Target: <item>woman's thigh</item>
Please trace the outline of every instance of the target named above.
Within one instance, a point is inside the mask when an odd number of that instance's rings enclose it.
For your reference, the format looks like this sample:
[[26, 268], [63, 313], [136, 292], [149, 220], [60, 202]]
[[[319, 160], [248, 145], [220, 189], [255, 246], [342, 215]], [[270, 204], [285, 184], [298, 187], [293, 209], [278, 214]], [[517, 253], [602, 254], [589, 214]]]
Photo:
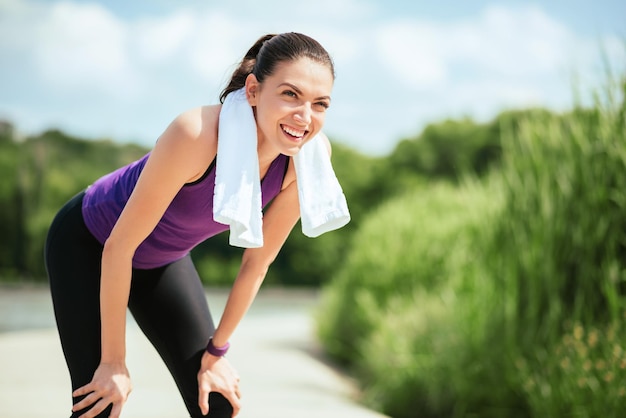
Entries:
[[101, 351], [99, 293], [102, 246], [89, 232], [84, 224], [81, 211], [82, 193], [71, 200], [61, 209], [50, 227], [45, 246], [45, 260], [57, 326], [63, 351], [70, 375], [72, 391], [90, 382], [99, 363]]

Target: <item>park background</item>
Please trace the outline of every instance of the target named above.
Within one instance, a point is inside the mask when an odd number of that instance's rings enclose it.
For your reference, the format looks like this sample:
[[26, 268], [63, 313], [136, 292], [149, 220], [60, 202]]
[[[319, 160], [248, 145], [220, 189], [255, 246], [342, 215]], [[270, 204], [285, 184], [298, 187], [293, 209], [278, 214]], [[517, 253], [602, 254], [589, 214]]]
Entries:
[[[215, 101], [228, 73], [245, 49], [262, 33], [296, 29], [318, 38], [335, 56], [338, 78], [326, 128], [333, 143], [333, 163], [349, 202], [353, 220], [347, 227], [311, 241], [296, 227], [263, 285], [321, 288], [317, 333], [329, 356], [359, 380], [365, 403], [393, 417], [618, 417], [626, 411], [626, 339], [624, 299], [626, 275], [626, 169], [624, 6], [619, 2], [444, 2], [436, 9], [419, 2], [323, 2], [316, 7], [270, 0], [262, 7], [253, 2], [190, 2], [185, 8], [174, 2], [60, 2], [1, 0], [0, 5], [0, 44], [3, 54], [0, 109], [0, 276], [7, 283], [45, 282], [41, 248], [52, 216], [67, 199], [103, 174], [144, 154], [170, 119], [186, 108]], [[226, 234], [201, 245], [193, 254], [206, 286], [228, 286], [237, 271], [240, 250], [228, 246]]]

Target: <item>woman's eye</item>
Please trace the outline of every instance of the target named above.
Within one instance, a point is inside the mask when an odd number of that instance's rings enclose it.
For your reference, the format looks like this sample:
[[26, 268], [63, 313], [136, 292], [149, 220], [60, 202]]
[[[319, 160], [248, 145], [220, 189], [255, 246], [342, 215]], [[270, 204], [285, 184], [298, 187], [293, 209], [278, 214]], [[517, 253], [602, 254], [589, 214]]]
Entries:
[[286, 91], [284, 91], [283, 94], [288, 96], [291, 97], [296, 97], [296, 93], [292, 91], [288, 90]]
[[315, 104], [319, 107], [323, 108], [325, 110], [329, 108], [329, 104], [325, 102], [318, 102]]

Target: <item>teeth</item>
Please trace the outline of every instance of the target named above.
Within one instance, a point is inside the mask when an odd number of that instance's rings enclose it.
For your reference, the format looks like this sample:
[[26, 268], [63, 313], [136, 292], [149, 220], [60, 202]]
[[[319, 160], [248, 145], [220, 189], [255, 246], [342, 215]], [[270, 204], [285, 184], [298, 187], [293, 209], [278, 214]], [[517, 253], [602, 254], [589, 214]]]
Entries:
[[302, 131], [293, 129], [286, 126], [284, 126], [282, 127], [285, 132], [295, 137], [303, 137], [306, 131]]

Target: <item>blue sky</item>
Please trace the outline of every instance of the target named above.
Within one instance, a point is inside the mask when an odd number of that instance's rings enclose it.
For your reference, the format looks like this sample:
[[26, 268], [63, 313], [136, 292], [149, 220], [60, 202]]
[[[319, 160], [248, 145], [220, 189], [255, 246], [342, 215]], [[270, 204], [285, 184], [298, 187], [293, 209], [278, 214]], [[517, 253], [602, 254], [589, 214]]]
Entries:
[[571, 107], [573, 75], [583, 87], [597, 85], [602, 71], [600, 44], [619, 69], [626, 65], [626, 2], [622, 0], [464, 1], [323, 0], [300, 2], [293, 0], [178, 1], [172, 0], [47, 0], [0, 0], [0, 118], [11, 120], [22, 133], [29, 134], [56, 127], [76, 136], [137, 142], [149, 147], [176, 114], [195, 106], [215, 103], [234, 65], [257, 38], [266, 33], [297, 31], [314, 36], [329, 50], [336, 63], [337, 78], [325, 130], [330, 137], [369, 155], [383, 155], [391, 151], [400, 138], [417, 135], [427, 123], [449, 118], [468, 116], [483, 122], [505, 109], [540, 105], [560, 111]]

